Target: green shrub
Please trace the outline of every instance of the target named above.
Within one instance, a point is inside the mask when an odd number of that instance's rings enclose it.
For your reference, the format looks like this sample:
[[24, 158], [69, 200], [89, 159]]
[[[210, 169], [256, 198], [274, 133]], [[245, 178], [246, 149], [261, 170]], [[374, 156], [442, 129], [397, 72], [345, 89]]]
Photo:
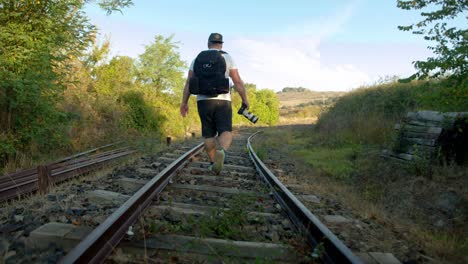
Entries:
[[0, 133], [0, 164], [4, 164], [8, 157], [12, 155], [16, 152], [15, 141], [14, 137], [11, 135]]
[[127, 128], [131, 128], [135, 129], [144, 134], [150, 133], [154, 135], [161, 134], [160, 127], [163, 122], [165, 122], [165, 118], [160, 114], [145, 100], [143, 92], [134, 90], [131, 90], [124, 93], [121, 98], [126, 107], [126, 114], [124, 124]]

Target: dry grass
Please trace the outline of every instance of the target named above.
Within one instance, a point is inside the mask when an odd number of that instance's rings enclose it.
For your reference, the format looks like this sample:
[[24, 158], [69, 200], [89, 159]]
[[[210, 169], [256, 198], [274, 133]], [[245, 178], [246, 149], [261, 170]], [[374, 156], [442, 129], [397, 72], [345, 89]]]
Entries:
[[[464, 235], [468, 229], [466, 223], [456, 221], [454, 229], [444, 230], [438, 230], [431, 227], [432, 222], [427, 219], [430, 213], [423, 205], [437, 193], [444, 193], [444, 191], [454, 191], [468, 199], [467, 181], [468, 169], [453, 166], [437, 167], [433, 169], [429, 179], [425, 174], [415, 177], [412, 173], [412, 168], [403, 168], [398, 165], [388, 163], [379, 158], [380, 151], [369, 146], [357, 148], [356, 153], [347, 153], [346, 149], [353, 145], [346, 138], [320, 134], [310, 126], [306, 128], [297, 127], [268, 129], [254, 144], [256, 151], [262, 153], [262, 159], [276, 161], [271, 164], [286, 163], [293, 157], [298, 159], [294, 168], [294, 175], [280, 177], [283, 183], [300, 185], [301, 191], [332, 199], [349, 208], [362, 218], [370, 219], [397, 232], [404, 234], [405, 239], [413, 244], [421, 246], [429, 257], [424, 255], [424, 258], [434, 258], [440, 261], [451, 263], [462, 263], [466, 261], [464, 254], [468, 248], [468, 241]], [[348, 163], [353, 164], [346, 174], [336, 168], [339, 163], [344, 164]], [[383, 248], [391, 248], [391, 244], [385, 246], [385, 241], [378, 241]], [[347, 155], [336, 154], [341, 152]]]

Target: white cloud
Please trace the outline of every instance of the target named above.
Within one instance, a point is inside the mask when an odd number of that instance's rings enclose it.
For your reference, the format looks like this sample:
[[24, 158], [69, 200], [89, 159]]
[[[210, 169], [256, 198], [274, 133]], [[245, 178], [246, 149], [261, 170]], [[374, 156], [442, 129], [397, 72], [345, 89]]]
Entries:
[[316, 90], [347, 90], [360, 85], [370, 80], [369, 76], [352, 65], [348, 64], [338, 65], [324, 65], [320, 59], [319, 44], [317, 40], [309, 38], [297, 39], [273, 39], [236, 39], [230, 45], [230, 52], [236, 61], [241, 75], [244, 81], [256, 84], [260, 88], [269, 88], [278, 91], [285, 87], [296, 87], [300, 86]]
[[305, 22], [300, 25], [289, 26], [282, 32], [278, 32], [278, 37], [272, 37], [238, 38], [229, 43], [229, 50], [235, 59], [242, 77], [244, 81], [256, 84], [260, 88], [269, 88], [278, 91], [285, 87], [296, 87], [300, 86], [315, 90], [349, 90], [370, 81], [370, 76], [352, 64], [338, 64], [330, 65], [323, 62], [320, 55], [320, 46], [321, 40], [338, 32], [353, 15], [355, 9], [363, 1], [357, 0], [338, 10], [333, 15]]

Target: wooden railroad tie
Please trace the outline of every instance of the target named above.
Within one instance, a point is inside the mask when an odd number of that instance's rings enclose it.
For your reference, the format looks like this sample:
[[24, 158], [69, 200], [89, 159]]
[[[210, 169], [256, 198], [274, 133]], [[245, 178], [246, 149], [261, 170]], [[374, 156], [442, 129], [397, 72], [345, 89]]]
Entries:
[[383, 151], [382, 156], [388, 158], [396, 159], [402, 161], [414, 161], [422, 159], [432, 160], [443, 157], [447, 160], [454, 160], [458, 163], [462, 163], [466, 161], [466, 151], [462, 148], [467, 145], [468, 131], [468, 112], [447, 112], [445, 113], [433, 111], [421, 111], [417, 112], [409, 112], [401, 123], [394, 125], [397, 132], [397, 137], [391, 149], [387, 149]]

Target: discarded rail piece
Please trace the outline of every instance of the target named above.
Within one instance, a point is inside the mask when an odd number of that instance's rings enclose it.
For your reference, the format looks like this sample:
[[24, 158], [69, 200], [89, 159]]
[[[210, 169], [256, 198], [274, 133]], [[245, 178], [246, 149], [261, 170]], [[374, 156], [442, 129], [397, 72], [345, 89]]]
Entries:
[[85, 174], [108, 162], [131, 154], [136, 152], [125, 147], [107, 151], [91, 155], [88, 154], [116, 145], [116, 143], [107, 145], [67, 157], [50, 164], [38, 166], [38, 168], [30, 169], [10, 174], [7, 174], [0, 177], [0, 202], [3, 201], [16, 198], [26, 194], [38, 191], [42, 193], [47, 193], [49, 186], [66, 180], [75, 177]]
[[468, 112], [450, 112], [444, 113], [433, 111], [421, 111], [417, 112], [409, 112], [401, 123], [394, 125], [397, 132], [397, 136], [393, 148], [389, 150], [384, 150], [382, 156], [404, 161], [414, 161], [422, 158], [427, 159], [432, 159], [443, 158], [447, 160], [453, 160], [460, 164], [466, 161], [467, 155], [465, 146], [468, 145]]

